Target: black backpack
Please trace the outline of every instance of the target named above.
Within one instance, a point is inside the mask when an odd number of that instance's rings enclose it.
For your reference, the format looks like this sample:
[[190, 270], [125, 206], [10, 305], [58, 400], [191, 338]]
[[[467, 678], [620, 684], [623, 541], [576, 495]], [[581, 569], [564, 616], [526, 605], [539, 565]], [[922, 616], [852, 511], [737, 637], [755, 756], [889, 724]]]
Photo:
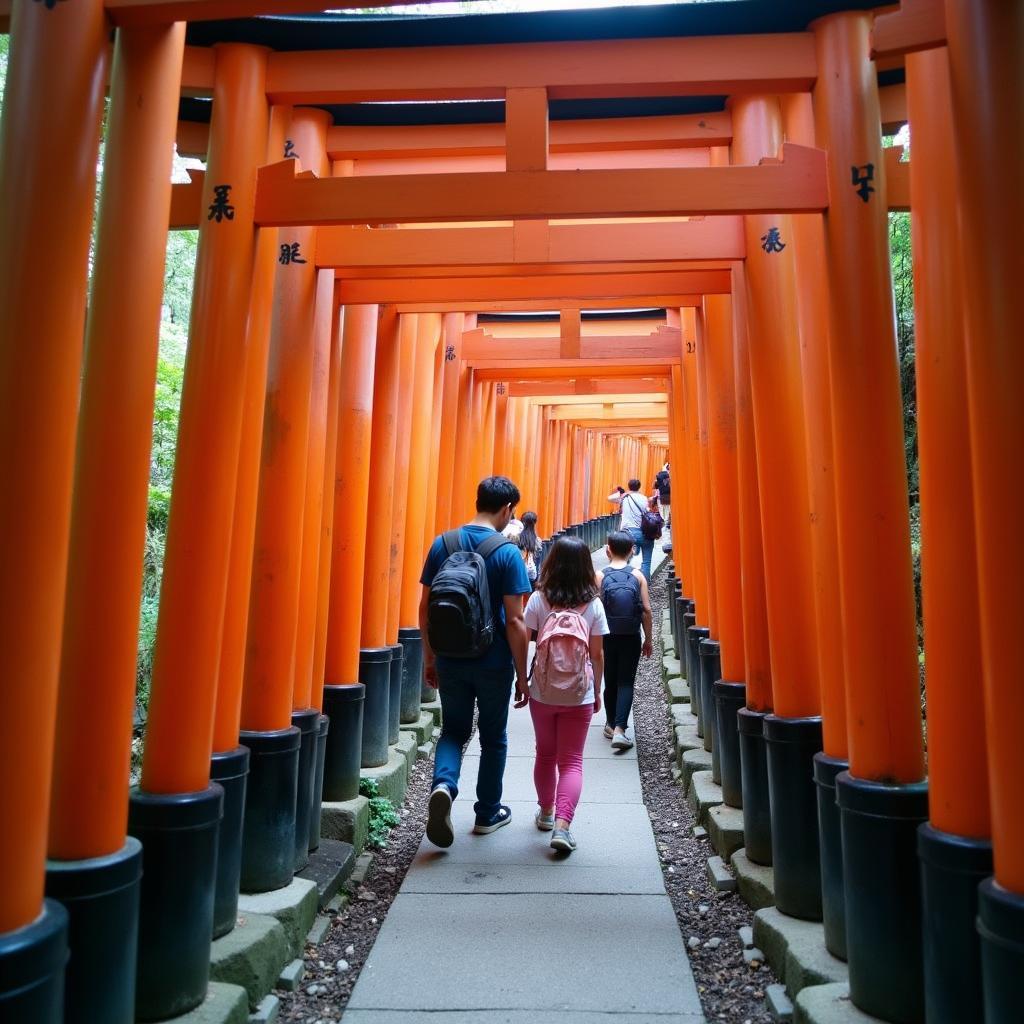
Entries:
[[662, 531], [664, 524], [664, 520], [658, 512], [648, 509], [641, 514], [641, 525], [640, 527], [643, 537], [648, 540], [658, 540], [662, 535]]
[[482, 657], [492, 644], [495, 632], [486, 566], [486, 559], [499, 548], [512, 542], [499, 533], [487, 538], [475, 550], [466, 550], [461, 543], [461, 530], [453, 530], [441, 535], [447, 556], [431, 583], [427, 615], [428, 637], [430, 646], [436, 654], [451, 658], [472, 659]]
[[604, 570], [601, 595], [610, 631], [614, 635], [631, 635], [639, 632], [642, 621], [642, 604], [640, 583], [629, 568]]

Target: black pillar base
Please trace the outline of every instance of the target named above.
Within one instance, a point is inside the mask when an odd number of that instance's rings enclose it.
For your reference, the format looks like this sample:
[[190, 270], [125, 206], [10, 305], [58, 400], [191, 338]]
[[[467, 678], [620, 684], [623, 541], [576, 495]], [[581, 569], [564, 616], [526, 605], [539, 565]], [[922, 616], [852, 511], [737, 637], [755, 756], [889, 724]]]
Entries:
[[[89, 1024], [97, 1020], [112, 1024], [133, 1024], [135, 1017], [135, 991], [140, 885], [142, 870], [142, 846], [136, 838], [128, 837], [123, 848], [112, 855], [73, 861], [47, 861], [46, 894], [63, 905], [68, 915], [68, 945], [70, 956], [65, 976], [64, 1024]], [[4, 1019], [2, 998], [0, 998], [0, 1019]]]
[[301, 738], [300, 730], [293, 726], [286, 729], [262, 732], [241, 731], [240, 741], [250, 749], [251, 755], [244, 816], [240, 886], [241, 892], [256, 893], [274, 890], [288, 885], [294, 872], [296, 836], [296, 804]]
[[738, 809], [743, 807], [742, 780], [737, 723], [737, 713], [745, 706], [746, 688], [744, 683], [718, 680], [713, 683], [713, 693], [716, 710], [716, 734], [713, 753], [717, 750], [724, 803]]
[[822, 744], [822, 725], [820, 717], [782, 718], [770, 713], [764, 720], [772, 826], [772, 851], [776, 904], [780, 911], [790, 916], [813, 921], [822, 921], [822, 904], [818, 826], [817, 793], [814, 782], [813, 761]]
[[316, 750], [318, 742], [320, 713], [317, 709], [310, 708], [292, 711], [292, 725], [300, 731], [300, 742], [297, 774], [293, 872], [299, 871], [308, 864], [310, 822], [312, 814], [314, 781], [316, 769]]
[[841, 818], [850, 996], [860, 1010], [898, 1024], [916, 1024], [924, 1018], [924, 1001], [920, 869], [917, 854], [917, 829], [928, 816], [927, 783], [889, 785], [856, 778], [847, 771], [836, 775], [836, 792]]
[[699, 644], [701, 640], [708, 638], [709, 631], [707, 627], [693, 625], [686, 628], [686, 642], [689, 686], [692, 704], [696, 692], [696, 704], [694, 708], [694, 712], [697, 718], [697, 736], [704, 738], [704, 749], [709, 750], [710, 739], [708, 738], [707, 719], [708, 710], [703, 703], [703, 692], [701, 682], [701, 666], [699, 652]]
[[822, 892], [822, 911], [826, 947], [833, 956], [845, 961], [847, 954], [844, 879], [839, 807], [836, 802], [835, 778], [841, 772], [848, 770], [848, 761], [828, 757], [824, 752], [817, 752], [813, 759], [814, 778], [817, 788], [818, 823]]
[[241, 866], [243, 825], [250, 752], [247, 747], [240, 746], [228, 751], [214, 753], [211, 758], [211, 781], [217, 782], [224, 790], [223, 813], [218, 833], [216, 886], [214, 904], [213, 939], [219, 938], [231, 931], [236, 923]]
[[985, 1021], [989, 1024], [1001, 1024], [1019, 1019], [1021, 1006], [1020, 981], [1024, 973], [1024, 896], [1005, 889], [991, 877], [981, 883], [978, 892], [979, 910], [977, 928], [980, 935], [985, 1011]]
[[223, 789], [213, 782], [206, 790], [191, 793], [153, 794], [134, 788], [130, 794], [128, 831], [143, 844], [143, 872], [140, 893], [135, 1012], [138, 1021], [158, 1021], [188, 1012], [205, 1000], [208, 984], [216, 874], [217, 840], [223, 805]]
[[744, 707], [737, 712], [737, 726], [742, 783], [742, 799], [745, 847], [748, 858], [755, 863], [767, 866], [772, 865], [771, 814], [766, 751], [762, 725], [767, 714]]
[[670, 624], [673, 641], [678, 660], [683, 661], [682, 654], [680, 649], [681, 623], [683, 597], [682, 592], [682, 580], [675, 578], [668, 593], [670, 612]]
[[[959, 1024], [963, 1021], [985, 1021], [981, 959], [981, 944], [976, 927], [980, 883], [992, 872], [992, 845], [990, 841], [973, 839], [943, 832], [926, 823], [918, 828], [917, 846], [921, 867], [926, 1018], [929, 1024]], [[1022, 939], [1022, 960], [1017, 964], [1015, 1004], [1019, 1008], [1019, 973], [1024, 966], [1024, 943]]]
[[314, 774], [312, 799], [308, 835], [308, 852], [313, 853], [320, 845], [321, 816], [323, 793], [324, 773], [327, 739], [329, 732], [330, 720], [327, 715], [321, 714], [319, 718], [317, 734], [316, 759]]
[[404, 657], [404, 651], [401, 644], [390, 645], [391, 659], [389, 667], [389, 697], [388, 720], [388, 745], [394, 745], [399, 741]]
[[720, 764], [718, 747], [716, 742], [717, 722], [717, 708], [714, 696], [714, 683], [721, 677], [720, 664], [720, 646], [718, 641], [703, 637], [698, 644], [699, 660], [699, 683], [701, 696], [700, 701], [703, 719], [703, 741], [704, 749], [712, 753], [712, 779], [717, 784], [721, 784]]
[[363, 710], [361, 747], [361, 768], [378, 767], [387, 763], [388, 753], [391, 647], [360, 649], [359, 679], [366, 689]]
[[400, 724], [415, 724], [419, 720], [423, 680], [423, 646], [419, 628], [399, 628], [398, 638], [403, 651], [400, 715]]
[[699, 702], [699, 692], [695, 693], [695, 677], [692, 661], [692, 651], [689, 631], [691, 627], [695, 626], [695, 614], [692, 608], [692, 601], [688, 602], [683, 597], [683, 604], [680, 610], [680, 633], [677, 653], [686, 679], [691, 692], [691, 704], [696, 715]]
[[64, 1024], [65, 966], [68, 960], [68, 914], [60, 903], [47, 898], [38, 917], [28, 925], [10, 932], [0, 933], [0, 1020], [12, 1022], [30, 1021], [34, 1024]]
[[361, 683], [347, 686], [330, 685], [324, 686], [323, 709], [330, 722], [330, 728], [327, 735], [323, 776], [323, 799], [329, 803], [354, 799], [358, 794], [361, 758], [365, 694], [365, 686]]

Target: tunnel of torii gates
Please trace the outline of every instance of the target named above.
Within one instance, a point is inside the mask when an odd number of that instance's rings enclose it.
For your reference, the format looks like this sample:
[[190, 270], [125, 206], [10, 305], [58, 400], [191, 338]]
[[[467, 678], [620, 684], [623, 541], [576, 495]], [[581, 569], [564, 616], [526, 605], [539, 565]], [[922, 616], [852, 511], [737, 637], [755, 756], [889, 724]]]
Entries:
[[[379, 24], [361, 45], [342, 45], [350, 26], [254, 18], [315, 8], [301, 0], [14, 0], [0, 158], [0, 524], [0, 1018], [30, 1022], [164, 1020], [198, 1005], [206, 992], [211, 938], [234, 927], [238, 894], [283, 888], [318, 842], [321, 802], [354, 797], [361, 767], [379, 765], [420, 700], [419, 571], [429, 539], [470, 516], [478, 478], [508, 473], [546, 536], [611, 524], [607, 492], [635, 474], [646, 488], [666, 458], [674, 478], [672, 611], [700, 722], [728, 803], [742, 807], [748, 856], [773, 868], [781, 912], [823, 922], [827, 950], [848, 960], [852, 1003], [887, 1022], [1019, 1022], [1024, 950], [1024, 698], [1018, 645], [1024, 618], [1024, 534], [1019, 527], [1024, 426], [1020, 229], [1024, 227], [1024, 5], [1001, 0], [909, 0], [876, 13], [855, 2], [735, 3], [619, 13], [615, 38], [587, 38], [588, 13], [498, 18], [430, 19], [431, 40], [458, 22], [458, 44], [420, 46], [423, 22]], [[166, 231], [199, 226], [198, 258], [141, 784], [129, 789], [136, 642]], [[912, 209], [928, 719], [923, 729], [902, 422], [887, 231], [888, 210]], [[411, 100], [405, 124], [346, 124], [345, 110], [376, 100]], [[503, 100], [504, 123], [449, 124], [452, 99]], [[171, 185], [172, 144], [206, 161], [189, 185]], [[91, 277], [88, 268], [104, 95], [109, 113]], [[910, 120], [914, 158], [882, 148], [882, 134]], [[210, 97], [208, 122], [181, 116]]]

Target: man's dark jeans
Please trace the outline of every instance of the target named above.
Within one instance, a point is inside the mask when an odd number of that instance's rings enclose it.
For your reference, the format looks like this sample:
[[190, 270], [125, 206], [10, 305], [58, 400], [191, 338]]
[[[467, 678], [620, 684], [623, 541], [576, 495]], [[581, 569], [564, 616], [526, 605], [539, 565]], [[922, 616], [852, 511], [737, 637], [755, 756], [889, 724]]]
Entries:
[[464, 748], [472, 732], [474, 707], [479, 706], [478, 727], [481, 752], [476, 792], [477, 800], [474, 807], [478, 821], [489, 821], [497, 812], [501, 801], [503, 777], [507, 751], [507, 722], [515, 669], [480, 669], [474, 661], [467, 661], [453, 666], [449, 664], [438, 668], [439, 691], [442, 708], [442, 731], [436, 748], [433, 786], [443, 782], [450, 790], [454, 798], [457, 794]]

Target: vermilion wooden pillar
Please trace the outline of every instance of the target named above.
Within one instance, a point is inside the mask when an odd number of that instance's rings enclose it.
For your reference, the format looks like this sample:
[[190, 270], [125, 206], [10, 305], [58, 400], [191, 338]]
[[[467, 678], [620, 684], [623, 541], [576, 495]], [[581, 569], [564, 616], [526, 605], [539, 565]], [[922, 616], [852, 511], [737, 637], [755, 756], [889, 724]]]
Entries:
[[[475, 469], [472, 456], [473, 448], [473, 370], [464, 363], [459, 370], [457, 403], [455, 415], [455, 430], [451, 504], [448, 523], [440, 524], [440, 528], [447, 529], [465, 521], [467, 509], [471, 506], [470, 498], [474, 496], [478, 481], [470, 479]], [[441, 442], [444, 443], [444, 428]]]
[[772, 677], [764, 577], [763, 545], [755, 433], [751, 394], [746, 286], [744, 264], [736, 263], [732, 270], [732, 297], [737, 449], [737, 470], [746, 698], [746, 707], [737, 713], [741, 762], [745, 844], [748, 856], [757, 864], [772, 864], [770, 805], [763, 721], [773, 708]]
[[213, 109], [191, 321], [165, 558], [141, 789], [131, 796], [130, 831], [143, 841], [147, 869], [143, 878], [136, 1011], [141, 1020], [169, 1016], [199, 1004], [206, 992], [218, 821], [221, 816], [221, 786], [208, 786], [215, 700], [226, 600], [242, 418], [246, 387], [247, 334], [256, 236], [254, 228], [255, 170], [265, 158], [268, 124], [265, 84], [267, 50], [242, 44], [223, 44], [215, 49]]
[[[818, 792], [818, 822], [822, 877], [822, 905], [826, 947], [835, 957], [846, 958], [845, 901], [843, 891], [842, 858], [839, 814], [835, 799], [835, 776], [849, 768], [847, 734], [845, 677], [836, 516], [829, 346], [827, 342], [829, 296], [825, 265], [823, 218], [818, 214], [792, 216], [791, 221], [797, 288], [797, 309], [807, 445], [809, 516], [822, 724], [822, 751], [814, 756], [814, 771]], [[815, 144], [812, 102], [808, 93], [780, 96], [786, 140], [808, 146]]]
[[687, 510], [690, 523], [687, 533], [690, 541], [693, 581], [691, 587], [697, 626], [707, 629], [710, 613], [707, 579], [706, 535], [703, 522], [701, 497], [698, 404], [698, 378], [696, 360], [697, 341], [693, 317], [687, 322], [682, 343], [681, 379], [683, 402], [683, 422], [682, 439], [687, 479]]
[[[245, 380], [228, 579], [215, 708], [212, 773], [218, 779], [225, 773], [220, 770], [223, 755], [230, 755], [224, 772], [233, 773], [236, 758], [243, 757], [247, 771], [248, 748], [239, 747], [240, 716], [255, 532], [271, 318], [278, 253], [278, 233], [276, 229], [259, 230], [254, 261], [250, 311], [248, 322]], [[276, 160], [283, 151], [285, 133], [290, 119], [290, 107], [274, 106], [270, 112], [270, 123], [266, 149], [268, 162]]]
[[451, 465], [442, 468], [440, 464], [441, 438], [444, 409], [444, 393], [445, 353], [443, 319], [438, 313], [430, 317], [434, 351], [432, 366], [433, 386], [431, 404], [431, 441], [429, 459], [431, 471], [428, 475], [426, 498], [426, 507], [424, 511], [424, 552], [434, 536], [437, 528], [437, 509], [440, 477], [445, 474], [450, 487]]
[[963, 640], [980, 636], [976, 537], [973, 498], [962, 272], [962, 241], [959, 221], [956, 166], [950, 129], [953, 119], [946, 49], [938, 48], [907, 56], [908, 104], [914, 131], [914, 161], [911, 168], [917, 406], [921, 506], [922, 588], [926, 652], [929, 743], [929, 822], [918, 835], [926, 919], [940, 925], [924, 929], [926, 1013], [935, 1023], [984, 1018], [980, 946], [976, 928], [978, 884], [992, 871], [991, 820], [986, 771], [964, 773], [962, 757], [979, 766], [986, 766], [985, 696], [963, 686]]
[[358, 794], [365, 687], [360, 681], [360, 652], [363, 605], [361, 598], [364, 589], [368, 502], [352, 495], [366, 495], [369, 490], [376, 345], [379, 309], [376, 305], [348, 305], [344, 310], [335, 472], [333, 481], [334, 509], [323, 710], [330, 720], [325, 759], [323, 793], [325, 801], [349, 800]]
[[[393, 487], [370, 490], [366, 498], [368, 505], [367, 528], [364, 535], [365, 563], [361, 633], [360, 678], [366, 687], [362, 740], [362, 766], [371, 767], [386, 763], [388, 756], [388, 738], [391, 652], [387, 635], [392, 533]], [[370, 464], [374, 475], [384, 482], [393, 480], [396, 455], [398, 394], [401, 343], [400, 318], [393, 306], [383, 307], [378, 329], [373, 407], [373, 420]]]
[[[49, 841], [48, 894], [63, 899], [70, 916], [71, 965], [66, 978], [66, 1002], [70, 1018], [93, 1012], [115, 1024], [134, 1020], [134, 984], [141, 846], [126, 836], [131, 729], [135, 700], [137, 640], [153, 417], [153, 386], [157, 358], [167, 219], [170, 207], [170, 168], [184, 40], [184, 23], [155, 30], [122, 30], [117, 37], [111, 82], [110, 134], [107, 141], [82, 384], [61, 663]], [[90, 933], [102, 928], [112, 939], [100, 954]], [[118, 873], [129, 882], [113, 887], [110, 877]]]
[[456, 480], [460, 479], [456, 458], [459, 419], [460, 385], [462, 378], [461, 351], [464, 314], [446, 313], [443, 318], [441, 345], [443, 362], [441, 418], [437, 467], [438, 478], [436, 510], [436, 530], [441, 531], [448, 529], [455, 520], [453, 494]]
[[[715, 569], [714, 525], [712, 515], [710, 439], [706, 355], [707, 337], [702, 310], [698, 310], [696, 321], [697, 418], [695, 438], [698, 454], [700, 516], [705, 532], [704, 548], [706, 563], [708, 606], [707, 620], [711, 639], [718, 643], [719, 639], [717, 583]], [[650, 483], [644, 482], [645, 492]]]
[[[5, 882], [0, 904], [0, 937], [39, 944], [40, 953], [64, 946], [65, 915], [58, 906], [43, 903], [45, 864], [55, 715], [60, 659], [59, 638], [64, 607], [76, 422], [99, 129], [105, 83], [106, 26], [101, 3], [89, 2], [51, 10], [40, 4], [16, 3], [12, 13], [12, 41], [0, 144], [0, 223], [5, 241], [0, 270], [0, 463], [5, 481], [17, 482], [17, 496], [0, 504], [5, 569], [0, 576], [0, 662], [6, 682], [0, 690], [0, 761], [7, 839], [0, 848], [0, 871]], [[43, 969], [4, 980], [0, 998], [13, 999], [13, 992], [30, 983], [41, 984], [39, 999], [11, 1005], [46, 1022], [61, 1019], [61, 985]]]
[[[924, 1015], [920, 953], [920, 894], [916, 854], [916, 827], [926, 816], [921, 720], [899, 370], [896, 355], [876, 69], [869, 58], [870, 14], [835, 14], [814, 23], [819, 74], [814, 92], [816, 131], [819, 144], [827, 148], [830, 203], [826, 217], [826, 249], [830, 290], [830, 346], [838, 533], [846, 669], [850, 772], [837, 775], [837, 800], [841, 809], [851, 998], [865, 1012], [911, 1020]], [[887, 625], [882, 631], [865, 629], [863, 615]], [[881, 865], [876, 853], [881, 842], [892, 852]]]
[[990, 779], [995, 878], [982, 884], [980, 906], [987, 1020], [1017, 1013], [1017, 988], [1024, 964], [1024, 816], [1021, 783], [1024, 772], [1024, 753], [1018, 725], [1024, 715], [1024, 701], [1017, 636], [1024, 617], [1024, 600], [1018, 583], [1024, 574], [1024, 540], [1009, 510], [1021, 507], [1024, 476], [1020, 439], [1024, 434], [1024, 407], [1019, 396], [1024, 363], [1020, 342], [1022, 303], [1018, 233], [1024, 219], [1020, 183], [1024, 170], [1024, 144], [1019, 129], [1024, 113], [1024, 90], [1020, 77], [1024, 14], [1019, 4], [981, 1], [946, 0], [945, 8], [955, 129], [953, 136], [963, 222], [968, 392], [971, 414], [971, 444], [978, 557], [981, 640], [987, 723], [987, 750]]

